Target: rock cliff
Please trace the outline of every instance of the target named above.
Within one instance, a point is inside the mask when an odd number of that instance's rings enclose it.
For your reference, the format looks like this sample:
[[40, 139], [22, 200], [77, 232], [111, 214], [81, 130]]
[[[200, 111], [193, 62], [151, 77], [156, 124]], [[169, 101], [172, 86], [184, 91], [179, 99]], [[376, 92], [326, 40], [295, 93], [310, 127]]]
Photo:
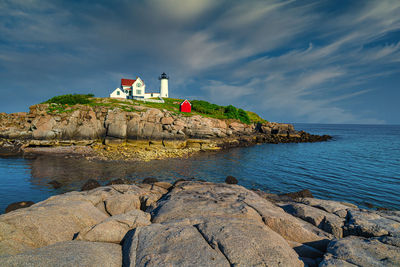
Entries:
[[[286, 142], [302, 142], [323, 141], [330, 138], [326, 136], [317, 136], [308, 134], [304, 132], [296, 132], [292, 124], [270, 123], [245, 124], [235, 120], [225, 120], [203, 117], [199, 115], [192, 116], [159, 109], [140, 106], [134, 106], [129, 112], [120, 107], [77, 105], [70, 107], [66, 110], [55, 112], [50, 104], [39, 104], [30, 107], [29, 113], [22, 112], [11, 114], [0, 113], [0, 152], [24, 152], [41, 151], [37, 149], [26, 149], [31, 147], [76, 146], [86, 146], [95, 144], [109, 144], [135, 143], [142, 147], [152, 144], [173, 148], [189, 148], [212, 149], [267, 142], [273, 143]], [[59, 148], [59, 153], [67, 152]]]
[[0, 216], [0, 266], [25, 266], [31, 263], [42, 266], [97, 266], [101, 265], [116, 266], [303, 266], [397, 266], [400, 261], [400, 213], [396, 211], [368, 211], [348, 203], [310, 198], [289, 198], [246, 189], [238, 185], [217, 184], [206, 182], [180, 181], [173, 185], [163, 182], [134, 185], [123, 184], [106, 186], [83, 192], [72, 192], [52, 197], [27, 208], [16, 210]]
[[77, 105], [67, 112], [55, 114], [49, 112], [49, 104], [39, 104], [30, 107], [30, 113], [0, 114], [0, 137], [11, 139], [58, 140], [96, 140], [100, 139], [117, 140], [177, 140], [188, 138], [202, 139], [217, 138], [222, 138], [235, 135], [248, 135], [255, 132], [259, 132], [286, 136], [289, 135], [298, 136], [291, 124], [267, 123], [258, 125], [241, 123], [235, 120], [222, 120], [203, 117], [199, 115], [187, 116], [153, 108], [136, 107], [141, 111], [129, 112], [116, 108], [97, 106]]

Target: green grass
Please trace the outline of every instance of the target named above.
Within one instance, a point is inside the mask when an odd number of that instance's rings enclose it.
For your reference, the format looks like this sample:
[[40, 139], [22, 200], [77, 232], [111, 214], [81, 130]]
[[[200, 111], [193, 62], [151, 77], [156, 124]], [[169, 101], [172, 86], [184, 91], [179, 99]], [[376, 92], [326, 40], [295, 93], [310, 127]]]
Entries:
[[200, 100], [193, 100], [191, 101], [190, 101], [192, 105], [192, 110], [197, 112], [199, 113], [213, 115], [217, 115], [223, 116], [225, 112], [225, 107], [214, 104], [212, 104], [206, 101]]
[[249, 111], [246, 111], [246, 112], [248, 115], [251, 122], [256, 123], [264, 123], [268, 122], [268, 121], [262, 118], [257, 114], [253, 112]]
[[66, 94], [68, 95], [64, 95], [56, 96], [42, 103], [52, 103], [64, 105], [68, 105], [85, 104], [89, 104], [94, 96], [93, 94], [85, 94], [87, 95], [81, 94]]
[[55, 114], [68, 113], [73, 111], [77, 109], [74, 109], [65, 104], [63, 104], [51, 103], [48, 108], [47, 111], [47, 113], [51, 114]]
[[251, 120], [250, 122], [250, 118], [248, 114], [243, 109], [239, 109], [238, 112], [238, 119], [242, 122], [248, 124], [250, 124]]
[[165, 109], [172, 112], [179, 112], [179, 104], [183, 101], [180, 99], [166, 98], [164, 99], [165, 103], [157, 103], [145, 102], [137, 100], [130, 100], [132, 104], [137, 105], [148, 107], [150, 107], [160, 109]]
[[164, 99], [165, 103], [158, 103], [146, 102], [135, 100], [123, 100], [107, 98], [96, 98], [91, 94], [68, 94], [54, 97], [44, 102], [49, 104], [48, 112], [53, 114], [58, 113], [70, 112], [75, 110], [68, 106], [79, 104], [96, 107], [119, 108], [124, 111], [131, 112], [139, 112], [139, 108], [135, 108], [135, 106], [154, 108], [170, 111], [174, 115], [180, 114], [184, 116], [188, 116], [201, 115], [201, 116], [219, 119], [232, 119], [240, 121], [247, 124], [261, 122], [267, 122], [254, 112], [246, 111], [237, 108], [231, 105], [227, 106], [222, 106], [202, 100], [190, 100], [192, 107], [192, 113], [179, 112], [179, 106], [183, 99], [166, 98]]

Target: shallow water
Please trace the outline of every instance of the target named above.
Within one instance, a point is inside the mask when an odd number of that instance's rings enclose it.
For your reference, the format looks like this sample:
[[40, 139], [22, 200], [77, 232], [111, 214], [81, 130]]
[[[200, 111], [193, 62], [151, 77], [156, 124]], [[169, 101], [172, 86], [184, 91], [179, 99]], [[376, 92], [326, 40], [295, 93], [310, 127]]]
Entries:
[[[42, 157], [35, 159], [9, 158], [0, 158], [0, 213], [10, 203], [24, 200], [41, 201], [52, 195], [79, 189], [86, 180], [91, 178], [99, 180], [102, 185], [111, 179], [124, 178], [137, 182], [147, 177], [154, 177], [160, 180], [172, 182], [180, 178], [188, 179], [193, 178], [222, 183], [227, 175], [232, 175], [238, 178], [240, 184], [248, 188], [256, 188], [274, 193], [281, 193], [309, 188], [316, 197], [350, 202], [363, 206], [367, 203], [387, 208], [400, 209], [400, 126], [350, 125], [294, 124], [296, 129], [302, 129], [315, 134], [328, 134], [334, 136], [333, 141], [318, 143], [284, 144], [264, 144], [246, 148], [238, 148], [216, 153], [203, 153], [187, 159], [173, 159], [139, 163], [106, 163], [90, 162], [80, 159], [57, 157]], [[52, 180], [57, 180], [63, 184], [62, 188], [54, 189], [47, 183]]]

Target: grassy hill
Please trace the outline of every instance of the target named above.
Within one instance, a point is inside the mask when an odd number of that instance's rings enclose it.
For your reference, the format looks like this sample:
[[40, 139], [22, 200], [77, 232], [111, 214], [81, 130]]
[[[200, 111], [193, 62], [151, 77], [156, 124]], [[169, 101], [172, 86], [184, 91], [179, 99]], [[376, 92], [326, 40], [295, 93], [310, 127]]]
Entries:
[[250, 111], [244, 111], [243, 109], [239, 109], [231, 105], [227, 106], [222, 106], [214, 104], [201, 100], [189, 100], [192, 105], [192, 113], [184, 113], [179, 111], [179, 105], [184, 99], [164, 98], [165, 103], [154, 103], [128, 99], [95, 98], [91, 93], [86, 95], [80, 94], [71, 94], [67, 95], [63, 95], [54, 97], [42, 103], [46, 103], [49, 104], [49, 113], [59, 113], [70, 112], [74, 110], [73, 106], [78, 104], [92, 106], [103, 106], [113, 108], [117, 107], [125, 111], [134, 112], [139, 112], [138, 107], [147, 107], [156, 108], [161, 110], [164, 109], [176, 114], [181, 114], [185, 116], [202, 115], [200, 116], [221, 119], [235, 119], [245, 123], [267, 122], [255, 113]]

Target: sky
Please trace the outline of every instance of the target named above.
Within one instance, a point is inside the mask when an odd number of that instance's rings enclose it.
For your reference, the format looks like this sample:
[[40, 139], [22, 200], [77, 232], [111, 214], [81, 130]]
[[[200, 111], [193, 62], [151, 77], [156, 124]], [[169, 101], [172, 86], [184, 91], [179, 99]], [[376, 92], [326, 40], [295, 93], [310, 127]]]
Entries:
[[111, 91], [120, 86], [120, 79], [141, 77], [145, 81], [147, 91], [159, 91], [159, 76], [163, 71], [169, 75], [169, 96], [176, 98], [199, 99], [222, 105], [232, 105], [256, 112], [269, 121], [284, 122], [380, 124], [400, 124], [400, 0], [273, 1], [261, 0], [154, 0], [140, 1], [0, 0], [0, 112], [28, 111], [28, 107], [57, 95], [73, 93], [92, 93], [99, 97], [107, 97]]

